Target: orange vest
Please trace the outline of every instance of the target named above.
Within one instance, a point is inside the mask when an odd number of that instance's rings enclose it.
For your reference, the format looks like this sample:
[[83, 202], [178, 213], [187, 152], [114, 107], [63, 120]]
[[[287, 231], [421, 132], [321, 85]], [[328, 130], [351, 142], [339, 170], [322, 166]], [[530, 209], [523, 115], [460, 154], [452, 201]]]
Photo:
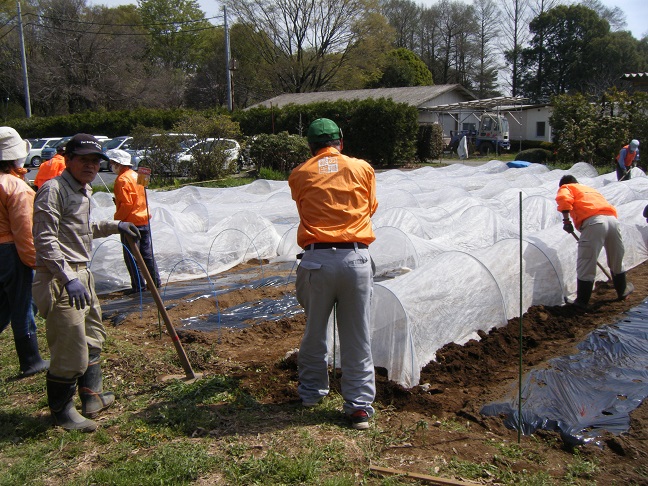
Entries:
[[607, 215], [617, 217], [617, 213], [615, 207], [608, 202], [599, 192], [592, 188], [578, 183], [571, 183], [560, 186], [556, 197], [556, 201], [558, 205], [558, 212], [569, 211], [577, 230], [580, 229], [582, 223], [587, 219], [593, 216], [600, 215]]
[[138, 226], [147, 226], [149, 219], [146, 202], [145, 188], [137, 183], [137, 173], [129, 168], [118, 175], [114, 184], [114, 191], [116, 206], [115, 220], [123, 221], [132, 223]]
[[317, 155], [293, 169], [288, 181], [292, 196], [296, 202], [300, 220], [297, 235], [298, 245], [303, 248], [312, 243], [321, 242], [355, 242], [369, 244], [375, 240], [370, 217], [375, 213], [378, 206], [374, 170], [366, 161], [349, 157], [340, 153], [337, 148], [328, 147], [318, 151]]
[[60, 154], [56, 154], [53, 158], [45, 162], [41, 165], [34, 181], [34, 185], [39, 189], [46, 181], [58, 176], [65, 170], [65, 160], [64, 156]]
[[[630, 167], [634, 161], [636, 157], [637, 153], [637, 149], [633, 152], [632, 153], [629, 149], [629, 145], [626, 145], [621, 149], [626, 151], [626, 153], [624, 163], [625, 167]], [[617, 163], [619, 160], [619, 158], [621, 154], [621, 151], [616, 157]]]

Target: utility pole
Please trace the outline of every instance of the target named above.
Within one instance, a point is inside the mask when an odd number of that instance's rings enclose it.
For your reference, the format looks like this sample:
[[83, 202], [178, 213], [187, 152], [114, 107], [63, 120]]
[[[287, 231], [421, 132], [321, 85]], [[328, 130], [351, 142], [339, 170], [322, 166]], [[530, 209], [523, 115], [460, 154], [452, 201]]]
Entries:
[[228, 23], [227, 14], [227, 8], [228, 7], [224, 6], [224, 19], [225, 41], [225, 64], [227, 83], [227, 96], [228, 110], [231, 112], [233, 109], [231, 74], [230, 57], [230, 44]]
[[17, 13], [19, 29], [20, 43], [21, 57], [23, 76], [24, 85], [25, 103], [25, 109], [27, 118], [31, 118], [31, 107], [28, 78], [26, 58], [24, 42], [23, 27], [22, 23], [21, 10], [20, 2], [18, 0], [17, 5]]

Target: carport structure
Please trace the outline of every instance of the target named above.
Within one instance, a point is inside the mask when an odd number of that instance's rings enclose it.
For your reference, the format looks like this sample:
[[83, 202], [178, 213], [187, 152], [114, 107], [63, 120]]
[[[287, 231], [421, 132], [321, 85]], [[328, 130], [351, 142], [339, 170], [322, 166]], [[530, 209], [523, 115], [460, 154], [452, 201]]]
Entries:
[[[505, 115], [509, 117], [519, 125], [523, 125], [518, 114], [529, 99], [518, 96], [503, 96], [499, 97], [446, 104], [429, 107], [423, 107], [418, 110], [436, 115], [438, 124], [442, 125], [445, 145], [448, 145], [454, 132], [458, 130], [469, 130], [477, 132], [482, 115], [487, 112], [494, 113], [498, 116]], [[497, 145], [495, 152], [497, 155]]]

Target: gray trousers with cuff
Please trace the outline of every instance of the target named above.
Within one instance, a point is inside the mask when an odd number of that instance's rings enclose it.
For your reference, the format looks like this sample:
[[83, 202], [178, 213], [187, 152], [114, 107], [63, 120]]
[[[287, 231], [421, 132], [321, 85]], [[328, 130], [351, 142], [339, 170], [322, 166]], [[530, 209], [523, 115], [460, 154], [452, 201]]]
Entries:
[[307, 318], [306, 328], [301, 344], [298, 357], [299, 379], [298, 393], [305, 403], [315, 403], [329, 393], [327, 350], [327, 328], [330, 315], [337, 302], [337, 323], [340, 346], [342, 375], [341, 380], [341, 392], [344, 399], [344, 410], [348, 415], [358, 410], [365, 410], [371, 417], [374, 412], [372, 405], [375, 398], [375, 373], [371, 352], [370, 308], [373, 289], [373, 271], [368, 249], [306, 249], [296, 274], [296, 292], [299, 303], [304, 307]]

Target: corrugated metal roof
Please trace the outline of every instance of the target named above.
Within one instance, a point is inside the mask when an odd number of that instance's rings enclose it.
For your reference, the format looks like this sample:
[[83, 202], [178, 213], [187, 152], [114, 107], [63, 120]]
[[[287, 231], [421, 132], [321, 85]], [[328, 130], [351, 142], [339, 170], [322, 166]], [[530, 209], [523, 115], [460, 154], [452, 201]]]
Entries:
[[423, 109], [426, 111], [439, 112], [447, 112], [469, 110], [489, 110], [498, 107], [502, 108], [504, 107], [520, 109], [525, 101], [529, 100], [528, 98], [520, 97], [502, 96], [504, 97], [499, 97], [461, 102], [435, 106]]
[[280, 107], [290, 104], [301, 105], [326, 101], [355, 100], [387, 98], [399, 103], [405, 103], [417, 107], [450, 91], [457, 91], [469, 98], [476, 99], [475, 95], [459, 84], [447, 84], [445, 85], [423, 86], [410, 87], [369, 89], [338, 91], [326, 91], [306, 93], [286, 93], [264, 101], [251, 106], [247, 109], [263, 106], [267, 107], [271, 106]]

